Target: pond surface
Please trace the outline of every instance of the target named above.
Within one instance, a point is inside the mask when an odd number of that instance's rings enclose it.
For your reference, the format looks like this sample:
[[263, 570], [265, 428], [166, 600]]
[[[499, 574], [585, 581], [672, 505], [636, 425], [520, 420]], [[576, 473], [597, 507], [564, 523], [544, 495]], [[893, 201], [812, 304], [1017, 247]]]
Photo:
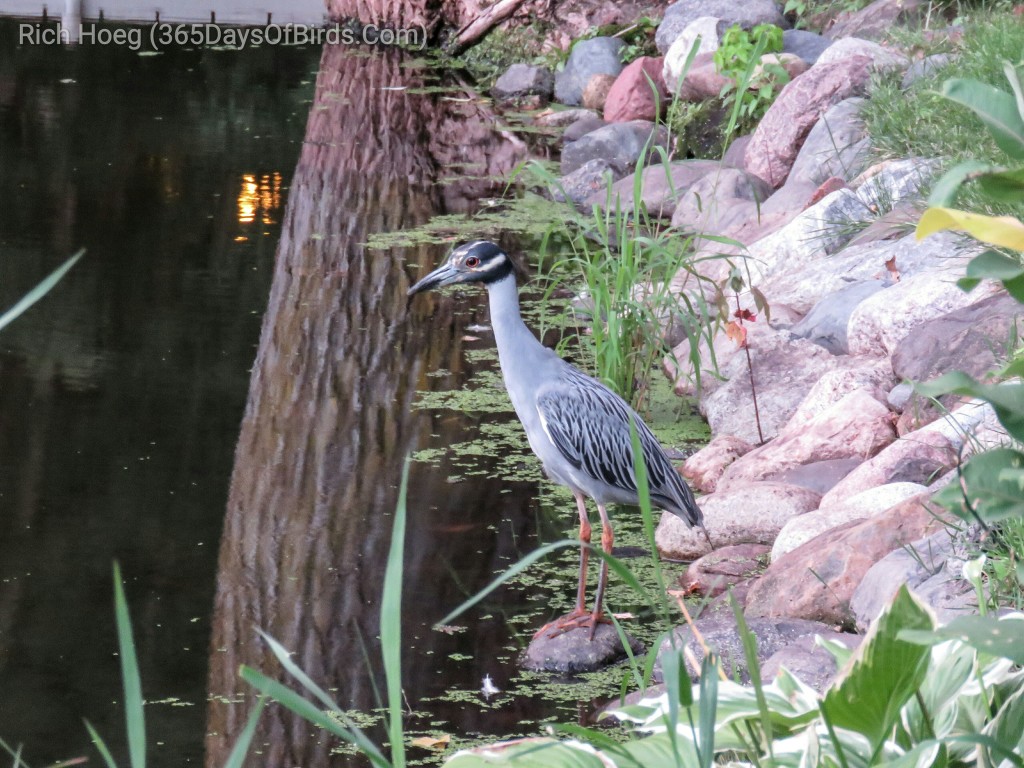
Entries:
[[[371, 713], [380, 705], [379, 603], [401, 470], [411, 454], [405, 574], [403, 676], [411, 732], [473, 736], [534, 733], [540, 720], [587, 718], [595, 698], [617, 690], [621, 669], [578, 685], [518, 673], [514, 658], [537, 626], [571, 605], [575, 555], [571, 552], [488, 597], [450, 634], [432, 628], [447, 612], [537, 545], [574, 533], [572, 498], [539, 481], [497, 378], [482, 293], [404, 298], [409, 284], [443, 257], [444, 246], [368, 249], [369, 236], [420, 225], [436, 215], [472, 213], [525, 153], [523, 142], [494, 129], [487, 105], [453, 78], [443, 80], [395, 51], [267, 47], [239, 52], [179, 49], [148, 57], [118, 48], [17, 48], [8, 23], [1, 23], [0, 39], [0, 307], [7, 307], [80, 246], [89, 253], [53, 293], [0, 336], [0, 738], [18, 744], [31, 765], [94, 754], [81, 721], [88, 717], [125, 764], [120, 679], [112, 608], [111, 563], [121, 562], [135, 629], [153, 765], [222, 765], [254, 699], [236, 673], [242, 663], [282, 676], [256, 631], [262, 628], [295, 652], [295, 660], [352, 712]], [[263, 717], [249, 765], [361, 765], [314, 729], [272, 706]], [[616, 610], [645, 610], [619, 589], [608, 595]], [[636, 522], [623, 517], [621, 542], [639, 541]], [[504, 693], [486, 700], [478, 690], [487, 674]]]

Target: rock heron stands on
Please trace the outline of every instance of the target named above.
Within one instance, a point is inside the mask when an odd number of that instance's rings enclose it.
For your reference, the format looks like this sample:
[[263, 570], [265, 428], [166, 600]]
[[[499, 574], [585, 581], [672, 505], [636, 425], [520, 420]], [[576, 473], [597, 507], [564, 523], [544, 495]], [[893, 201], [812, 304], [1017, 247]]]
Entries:
[[573, 490], [580, 518], [581, 557], [576, 606], [569, 614], [542, 628], [537, 635], [550, 631], [552, 636], [579, 627], [590, 627], [590, 638], [603, 618], [602, 605], [608, 570], [607, 562], [602, 562], [593, 611], [585, 610], [590, 528], [585, 497], [595, 500], [603, 524], [602, 549], [610, 555], [613, 545], [613, 532], [606, 508], [609, 503], [636, 504], [638, 499], [630, 425], [634, 422], [647, 471], [651, 503], [683, 519], [690, 526], [703, 526], [702, 515], [691, 492], [648, 427], [622, 398], [598, 381], [580, 372], [538, 341], [521, 318], [513, 261], [495, 244], [487, 241], [473, 241], [454, 248], [444, 263], [409, 289], [409, 295], [451, 284], [481, 282], [488, 289], [491, 318], [503, 377], [511, 402], [524, 427], [531, 448], [540, 459], [549, 478]]

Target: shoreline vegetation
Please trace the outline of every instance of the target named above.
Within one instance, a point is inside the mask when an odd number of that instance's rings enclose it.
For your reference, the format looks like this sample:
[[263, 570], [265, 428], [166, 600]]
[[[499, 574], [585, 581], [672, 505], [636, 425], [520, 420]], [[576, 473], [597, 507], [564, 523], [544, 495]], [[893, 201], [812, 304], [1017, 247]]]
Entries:
[[[260, 695], [224, 766], [243, 766], [265, 705], [283, 706], [354, 748], [377, 768], [434, 760], [458, 768], [508, 764], [524, 766], [899, 765], [1024, 765], [1024, 569], [1024, 383], [1017, 319], [1024, 296], [1024, 37], [1018, 8], [1005, 4], [764, 2], [764, 19], [706, 17], [680, 0], [659, 21], [645, 16], [579, 36], [569, 54], [528, 24], [497, 30], [459, 59], [533, 137], [560, 136], [560, 162], [532, 160], [510, 177], [508, 199], [472, 217], [454, 216], [369, 242], [378, 248], [455, 239], [462, 233], [518, 238], [537, 253], [542, 318], [565, 304], [559, 331], [580, 362], [641, 409], [668, 415], [662, 371], [676, 394], [692, 398], [709, 424], [709, 442], [680, 469], [696, 485], [716, 550], [641, 503], [643, 544], [650, 554], [641, 579], [628, 559], [607, 557], [615, 578], [656, 616], [656, 640], [644, 655], [634, 654], [618, 621], [624, 659], [599, 727], [565, 722], [526, 738], [466, 746], [457, 733], [410, 738], [401, 681], [401, 605], [407, 469], [403, 476], [381, 595], [386, 744], [378, 744], [267, 635], [260, 633], [288, 684], [247, 666], [239, 674]], [[146, 763], [145, 707], [120, 571], [115, 567], [115, 603], [131, 767]], [[553, 541], [512, 566], [442, 622], [554, 553], [579, 544]], [[668, 584], [661, 559], [694, 561], [679, 585]], [[501, 81], [520, 64], [524, 87], [511, 93]], [[86, 724], [106, 767], [117, 765], [100, 736]], [[0, 741], [16, 768], [27, 765], [19, 749]], [[564, 108], [544, 109], [554, 95]]]

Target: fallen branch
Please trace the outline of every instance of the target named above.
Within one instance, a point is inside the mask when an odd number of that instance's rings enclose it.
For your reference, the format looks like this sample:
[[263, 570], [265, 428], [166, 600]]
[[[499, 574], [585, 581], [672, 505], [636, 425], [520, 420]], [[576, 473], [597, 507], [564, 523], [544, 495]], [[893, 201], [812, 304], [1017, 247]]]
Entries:
[[495, 26], [510, 17], [523, 5], [526, 0], [499, 0], [488, 8], [479, 16], [465, 25], [459, 30], [451, 47], [451, 54], [458, 54], [481, 38]]

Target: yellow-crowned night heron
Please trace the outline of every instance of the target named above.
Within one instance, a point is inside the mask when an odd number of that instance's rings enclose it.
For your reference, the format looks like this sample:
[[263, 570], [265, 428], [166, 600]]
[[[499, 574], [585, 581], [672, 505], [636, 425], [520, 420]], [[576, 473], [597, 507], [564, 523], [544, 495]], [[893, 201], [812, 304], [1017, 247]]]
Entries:
[[451, 284], [481, 282], [488, 288], [491, 320], [503, 376], [511, 402], [524, 427], [530, 445], [551, 479], [570, 488], [576, 499], [580, 520], [581, 559], [575, 611], [538, 631], [538, 636], [553, 627], [553, 635], [577, 627], [590, 627], [591, 637], [603, 617], [602, 606], [608, 570], [607, 562], [602, 563], [593, 611], [587, 613], [585, 605], [588, 553], [591, 531], [585, 497], [595, 499], [602, 523], [602, 549], [609, 554], [612, 550], [614, 537], [606, 506], [611, 502], [635, 505], [638, 501], [630, 423], [634, 422], [647, 472], [651, 503], [703, 529], [702, 515], [691, 492], [648, 427], [621, 397], [599, 382], [576, 369], [540, 343], [521, 319], [513, 262], [496, 244], [485, 241], [473, 241], [454, 248], [444, 263], [410, 288], [409, 295]]

